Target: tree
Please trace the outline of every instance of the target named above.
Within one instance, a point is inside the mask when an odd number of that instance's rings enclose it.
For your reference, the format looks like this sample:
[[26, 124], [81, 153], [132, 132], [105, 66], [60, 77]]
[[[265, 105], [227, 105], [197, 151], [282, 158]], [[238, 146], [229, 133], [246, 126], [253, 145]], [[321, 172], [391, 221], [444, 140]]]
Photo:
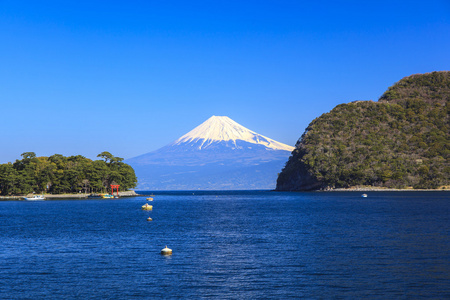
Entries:
[[114, 156], [110, 153], [106, 151], [103, 152], [97, 155], [97, 157], [100, 157], [104, 159], [106, 163], [110, 162], [112, 162], [110, 161], [114, 159]]
[[36, 154], [33, 152], [25, 152], [20, 155], [24, 158], [22, 159], [31, 159], [36, 157]]

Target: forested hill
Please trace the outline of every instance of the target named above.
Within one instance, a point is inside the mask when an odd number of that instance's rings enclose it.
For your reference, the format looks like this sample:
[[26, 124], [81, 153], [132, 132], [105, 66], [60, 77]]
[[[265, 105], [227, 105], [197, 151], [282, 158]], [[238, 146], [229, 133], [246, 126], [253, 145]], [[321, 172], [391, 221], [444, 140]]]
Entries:
[[32, 193], [49, 193], [53, 194], [85, 192], [85, 193], [110, 191], [110, 184], [119, 184], [121, 192], [136, 187], [137, 179], [134, 171], [132, 167], [122, 162], [123, 158], [115, 157], [110, 153], [105, 151], [98, 155], [103, 160], [90, 160], [80, 155], [67, 157], [57, 154], [47, 157], [36, 157], [35, 152], [26, 152], [21, 155], [22, 159], [15, 162], [0, 165], [0, 195], [18, 195]]
[[450, 93], [450, 72], [432, 72], [434, 73], [422, 74], [417, 74], [404, 78], [392, 86], [380, 97], [379, 102], [401, 103], [408, 100], [415, 99], [421, 100], [431, 105], [438, 104], [445, 106], [448, 104]]
[[378, 102], [368, 101], [360, 101], [339, 105], [329, 112], [312, 121], [303, 134], [285, 167], [279, 175], [276, 190], [305, 190], [343, 188], [358, 186], [366, 186], [396, 188], [441, 188], [450, 186], [450, 143], [449, 139], [450, 129], [449, 121], [450, 103], [450, 71], [414, 75], [404, 78], [388, 89], [380, 98]]

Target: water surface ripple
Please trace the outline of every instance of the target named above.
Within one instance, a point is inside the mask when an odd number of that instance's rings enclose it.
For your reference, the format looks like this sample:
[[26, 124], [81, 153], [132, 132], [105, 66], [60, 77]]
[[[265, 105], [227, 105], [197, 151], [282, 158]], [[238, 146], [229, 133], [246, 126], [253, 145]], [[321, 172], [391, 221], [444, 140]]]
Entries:
[[[450, 298], [450, 192], [374, 192], [364, 199], [357, 193], [199, 192], [173, 193], [165, 192], [155, 195], [154, 211], [143, 211], [139, 208], [146, 202], [144, 197], [102, 200], [45, 201], [41, 202], [7, 201], [0, 202], [0, 299], [77, 299], [188, 298], [247, 299], [326, 298], [349, 299], [363, 298], [385, 299]], [[166, 245], [173, 249], [173, 256], [160, 256], [160, 250]], [[151, 215], [152, 223], [146, 220]]]

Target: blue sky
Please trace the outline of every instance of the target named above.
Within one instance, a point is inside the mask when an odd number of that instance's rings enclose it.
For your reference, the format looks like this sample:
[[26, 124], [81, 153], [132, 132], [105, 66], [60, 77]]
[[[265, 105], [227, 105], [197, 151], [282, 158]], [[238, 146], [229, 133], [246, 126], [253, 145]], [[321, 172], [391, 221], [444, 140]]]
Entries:
[[450, 1], [263, 1], [40, 1], [0, 0], [0, 72], [1, 132], [0, 163], [13, 162], [24, 152], [33, 151], [40, 157], [54, 154], [77, 155], [93, 158], [104, 150], [120, 157], [129, 158], [155, 150], [175, 140], [213, 115], [227, 116], [253, 131], [290, 145], [294, 144], [312, 120], [339, 104], [357, 100], [377, 100], [388, 87], [407, 75], [450, 69]]

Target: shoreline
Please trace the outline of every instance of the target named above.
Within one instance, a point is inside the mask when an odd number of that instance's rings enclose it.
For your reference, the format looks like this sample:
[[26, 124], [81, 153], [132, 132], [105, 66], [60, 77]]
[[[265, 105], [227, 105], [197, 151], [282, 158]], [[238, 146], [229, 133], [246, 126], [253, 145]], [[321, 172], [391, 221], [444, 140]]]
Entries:
[[[83, 193], [80, 193], [76, 194], [43, 194], [47, 201], [48, 200], [55, 200], [74, 199], [78, 200], [82, 199], [95, 198], [100, 198], [101, 193], [95, 193], [87, 194]], [[14, 200], [27, 201], [23, 198], [32, 195], [30, 194], [26, 195], [4, 196], [0, 196], [0, 201], [5, 200]], [[119, 197], [131, 197], [142, 196], [133, 191], [122, 191], [124, 192], [119, 192]]]
[[351, 191], [358, 192], [440, 192], [445, 191], [449, 192], [450, 190], [450, 189], [400, 189], [380, 188], [346, 188], [348, 189], [342, 188], [336, 188], [338, 189], [323, 190], [319, 190], [317, 191], [324, 192], [353, 192]]
[[[295, 190], [289, 191], [266, 190], [268, 192], [313, 192], [323, 192], [327, 193], [338, 192], [450, 192], [450, 189], [401, 189], [379, 188], [368, 187], [364, 188], [341, 188], [322, 190], [296, 191]], [[68, 200], [72, 199], [77, 200], [99, 198], [101, 198], [101, 194], [97, 193], [87, 194], [80, 193], [78, 194], [44, 194], [46, 200]], [[154, 194], [145, 194], [137, 193], [133, 190], [134, 191], [129, 191], [119, 192], [119, 198], [128, 197], [138, 197], [140, 196], [145, 197], [150, 196], [154, 196]], [[30, 194], [28, 195], [0, 196], [0, 201], [8, 201], [12, 200], [25, 201], [24, 197], [32, 195]], [[215, 190], [204, 190], [200, 192], [219, 192], [221, 191]], [[177, 192], [176, 190], [174, 191], [161, 191], [164, 192]], [[223, 190], [223, 192], [229, 192], [229, 190]], [[197, 189], [195, 192], [199, 192]], [[244, 190], [247, 191], [252, 191], [250, 190]]]

